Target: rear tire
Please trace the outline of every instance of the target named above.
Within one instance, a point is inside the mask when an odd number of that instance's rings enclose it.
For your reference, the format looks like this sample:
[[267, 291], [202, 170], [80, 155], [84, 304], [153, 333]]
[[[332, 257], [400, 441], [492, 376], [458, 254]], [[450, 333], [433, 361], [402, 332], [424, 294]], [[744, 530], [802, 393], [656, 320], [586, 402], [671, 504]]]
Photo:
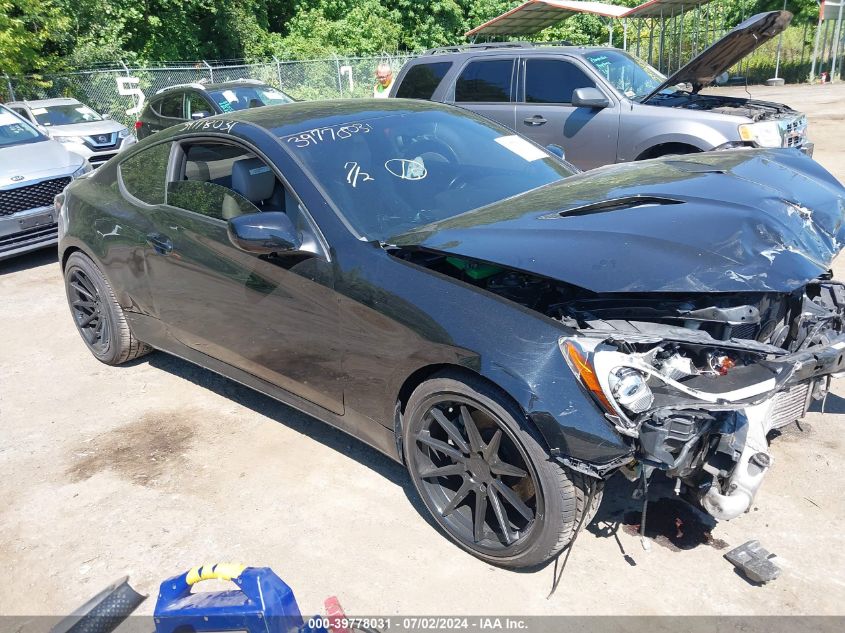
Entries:
[[[594, 515], [602, 497], [603, 482], [595, 479], [592, 484], [581, 474], [564, 467], [552, 458], [517, 406], [502, 392], [480, 378], [451, 372], [444, 372], [418, 386], [409, 399], [404, 413], [403, 447], [408, 469], [416, 489], [437, 524], [459, 546], [486, 562], [509, 568], [533, 567], [552, 560], [570, 541], [583, 515], [585, 525]], [[591, 508], [585, 507], [591, 485], [594, 489]]]
[[65, 288], [69, 307], [78, 331], [89, 350], [100, 361], [109, 365], [118, 365], [142, 356], [152, 350], [150, 346], [140, 341], [134, 336], [109, 282], [91, 259], [80, 251], [70, 254], [64, 269]]

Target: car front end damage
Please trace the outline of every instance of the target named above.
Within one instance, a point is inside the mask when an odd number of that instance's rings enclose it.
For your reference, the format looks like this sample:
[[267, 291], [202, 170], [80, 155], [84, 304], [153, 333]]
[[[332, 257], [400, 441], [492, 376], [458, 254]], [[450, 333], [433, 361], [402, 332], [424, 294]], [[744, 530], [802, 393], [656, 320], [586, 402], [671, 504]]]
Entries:
[[[725, 521], [746, 513], [775, 459], [769, 449], [769, 433], [804, 416], [812, 400], [824, 400], [832, 379], [845, 372], [845, 285], [822, 278], [793, 293], [779, 296], [762, 295], [757, 304], [725, 306], [732, 297], [724, 297], [721, 305], [695, 309], [673, 306], [675, 314], [651, 321], [603, 319], [584, 313], [563, 317], [575, 326], [578, 334], [560, 339], [560, 348], [566, 362], [618, 432], [630, 439], [633, 454], [621, 470], [630, 477], [648, 477], [657, 469], [676, 481], [676, 491], [686, 490], [712, 516]], [[564, 464], [595, 476], [606, 476], [619, 464], [597, 467], [563, 458]]]

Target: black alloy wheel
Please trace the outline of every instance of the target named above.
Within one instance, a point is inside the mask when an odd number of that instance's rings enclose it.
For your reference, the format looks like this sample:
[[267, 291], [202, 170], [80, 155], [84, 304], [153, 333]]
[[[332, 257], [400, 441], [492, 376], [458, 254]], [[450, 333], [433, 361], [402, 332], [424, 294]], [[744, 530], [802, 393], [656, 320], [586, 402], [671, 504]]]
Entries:
[[[529, 567], [547, 562], [569, 542], [576, 524], [585, 510], [586, 484], [580, 475], [569, 471], [553, 459], [514, 403], [496, 388], [478, 377], [447, 372], [421, 384], [408, 399], [403, 416], [403, 445], [405, 461], [416, 489], [437, 524], [460, 546], [485, 561], [508, 567]], [[600, 498], [598, 493], [587, 517], [594, 511]]]
[[74, 268], [68, 276], [68, 298], [73, 316], [78, 329], [83, 338], [91, 350], [96, 354], [107, 353], [110, 342], [111, 326], [105, 305], [99, 291], [89, 277], [80, 269]]

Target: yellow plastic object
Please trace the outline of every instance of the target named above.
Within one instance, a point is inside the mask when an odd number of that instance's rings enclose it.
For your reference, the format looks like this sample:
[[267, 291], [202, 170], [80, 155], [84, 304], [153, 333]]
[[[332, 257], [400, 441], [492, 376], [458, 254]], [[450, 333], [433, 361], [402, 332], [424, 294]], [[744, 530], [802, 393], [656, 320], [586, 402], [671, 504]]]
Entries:
[[207, 564], [193, 568], [186, 574], [186, 583], [191, 586], [204, 580], [216, 579], [225, 580], [232, 580], [240, 576], [246, 566], [238, 563], [219, 563], [217, 564]]

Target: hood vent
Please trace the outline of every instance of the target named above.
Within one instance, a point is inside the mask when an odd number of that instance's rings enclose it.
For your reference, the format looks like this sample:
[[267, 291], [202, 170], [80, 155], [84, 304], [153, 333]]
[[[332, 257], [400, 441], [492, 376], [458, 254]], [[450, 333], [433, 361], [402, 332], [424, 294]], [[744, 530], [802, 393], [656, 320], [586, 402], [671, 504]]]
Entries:
[[620, 198], [611, 199], [558, 211], [541, 217], [541, 219], [558, 219], [564, 217], [588, 215], [600, 213], [646, 207], [683, 204], [683, 200], [653, 196], [628, 196]]

